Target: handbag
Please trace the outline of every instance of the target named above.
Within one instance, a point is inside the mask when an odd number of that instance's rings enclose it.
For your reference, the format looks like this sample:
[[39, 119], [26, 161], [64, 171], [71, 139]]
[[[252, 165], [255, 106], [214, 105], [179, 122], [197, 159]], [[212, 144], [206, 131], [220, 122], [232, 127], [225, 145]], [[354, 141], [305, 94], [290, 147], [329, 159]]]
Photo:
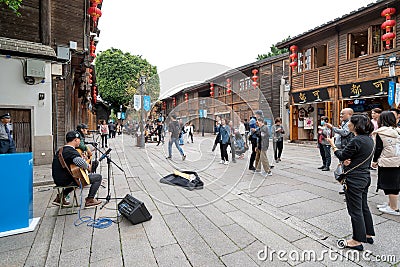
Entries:
[[374, 142], [374, 146], [370, 155], [364, 160], [359, 164], [350, 169], [345, 172], [344, 171], [344, 167], [343, 162], [340, 162], [334, 171], [334, 174], [335, 180], [341, 183], [345, 182], [346, 176], [347, 174], [357, 168], [363, 164], [369, 159], [371, 158], [374, 153], [375, 149], [375, 144]]

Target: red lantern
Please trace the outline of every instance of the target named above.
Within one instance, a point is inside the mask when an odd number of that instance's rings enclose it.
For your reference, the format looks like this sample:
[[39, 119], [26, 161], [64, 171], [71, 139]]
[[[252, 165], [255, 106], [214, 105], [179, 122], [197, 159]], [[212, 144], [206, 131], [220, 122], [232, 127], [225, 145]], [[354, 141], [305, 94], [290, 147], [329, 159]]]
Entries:
[[291, 60], [293, 60], [297, 59], [298, 55], [297, 57], [297, 53], [291, 53], [293, 54], [289, 54], [291, 55], [289, 56]]
[[290, 68], [291, 66], [293, 70], [294, 67], [297, 67], [298, 63], [295, 61], [290, 63]]
[[90, 8], [89, 6], [87, 13], [91, 16], [94, 23], [95, 28], [96, 27], [98, 18], [101, 17], [102, 13], [100, 9], [98, 8], [96, 4], [93, 4]]
[[91, 0], [89, 1], [93, 4], [91, 5], [96, 5], [96, 6], [102, 3], [102, 0]]
[[210, 84], [210, 96], [213, 97], [214, 95], [214, 84], [212, 81]]
[[176, 99], [177, 98], [173, 97], [173, 105], [175, 108], [176, 104]]
[[258, 80], [258, 76], [257, 75], [258, 71], [257, 69], [253, 69], [252, 71], [253, 75], [251, 78], [253, 80], [252, 85], [254, 88], [255, 89], [256, 89], [258, 85], [257, 80]]
[[288, 65], [290, 65], [292, 69], [293, 72], [295, 70], [293, 69], [297, 66], [297, 62], [298, 54], [297, 56], [298, 47], [296, 45], [292, 45], [290, 48], [290, 51], [293, 53], [289, 55], [289, 57], [291, 61], [292, 62]]
[[93, 53], [95, 52], [96, 48], [96, 46], [92, 45], [90, 47], [90, 52]]
[[187, 102], [189, 98], [188, 96], [188, 92], [187, 94], [186, 92], [184, 98], [185, 96], [185, 102]]
[[227, 87], [226, 85], [227, 89], [227, 94], [231, 94], [232, 90], [231, 89], [231, 80], [229, 79], [225, 80], [227, 81]]
[[95, 105], [97, 101], [97, 88], [98, 87], [94, 86], [92, 88], [92, 101]]
[[395, 20], [391, 20], [391, 15], [395, 14], [396, 10], [395, 8], [386, 8], [381, 12], [381, 16], [384, 17], [386, 17], [386, 20], [381, 26], [382, 29], [386, 29], [386, 35], [385, 33], [382, 37], [382, 40], [386, 42], [386, 49], [390, 49], [391, 40], [393, 40], [396, 36], [394, 32], [391, 32], [391, 28], [392, 28], [396, 25], [396, 21]]
[[290, 51], [294, 52], [293, 53], [297, 51], [298, 49], [299, 48], [295, 45], [291, 45], [293, 46], [290, 46]]
[[381, 15], [382, 17], [386, 17], [387, 20], [390, 19], [390, 16], [396, 13], [396, 9], [394, 8], [388, 8], [384, 9], [381, 13]]
[[90, 55], [93, 59], [96, 58], [96, 54], [92, 52], [91, 54], [90, 52]]

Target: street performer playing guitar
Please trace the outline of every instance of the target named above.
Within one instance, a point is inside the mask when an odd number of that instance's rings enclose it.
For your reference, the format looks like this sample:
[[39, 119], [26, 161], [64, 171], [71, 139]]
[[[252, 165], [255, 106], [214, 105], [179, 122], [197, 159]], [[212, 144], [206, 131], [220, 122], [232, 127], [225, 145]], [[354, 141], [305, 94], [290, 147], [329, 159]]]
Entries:
[[[81, 169], [91, 171], [91, 166], [79, 153], [76, 149], [80, 143], [80, 134], [76, 131], [71, 131], [66, 134], [66, 145], [62, 147], [55, 153], [52, 164], [52, 174], [54, 182], [58, 186], [79, 185], [79, 178], [74, 177], [73, 173], [71, 172], [70, 165], [75, 165]], [[85, 208], [91, 208], [100, 205], [102, 202], [94, 198], [101, 184], [102, 178], [101, 174], [91, 173], [88, 176], [91, 185], [89, 191], [88, 196], [85, 200]], [[66, 188], [63, 193], [63, 200], [58, 194], [53, 202], [56, 205], [60, 205], [62, 200], [64, 206], [68, 206], [71, 204], [65, 200], [65, 196], [72, 192], [74, 188]]]

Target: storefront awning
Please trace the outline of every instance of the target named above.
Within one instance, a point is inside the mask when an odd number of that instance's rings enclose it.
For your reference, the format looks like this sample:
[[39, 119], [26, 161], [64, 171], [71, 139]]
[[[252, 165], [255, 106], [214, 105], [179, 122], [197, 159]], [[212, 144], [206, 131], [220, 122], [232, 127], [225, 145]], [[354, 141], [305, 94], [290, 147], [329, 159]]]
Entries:
[[389, 80], [385, 79], [377, 79], [379, 80], [374, 80], [356, 83], [341, 85], [342, 98], [358, 98], [368, 96], [383, 96], [387, 95], [389, 83]]
[[305, 91], [300, 92], [292, 93], [293, 99], [295, 104], [299, 104], [314, 103], [322, 102], [330, 99], [329, 94], [327, 88], [320, 88], [318, 89], [317, 89]]

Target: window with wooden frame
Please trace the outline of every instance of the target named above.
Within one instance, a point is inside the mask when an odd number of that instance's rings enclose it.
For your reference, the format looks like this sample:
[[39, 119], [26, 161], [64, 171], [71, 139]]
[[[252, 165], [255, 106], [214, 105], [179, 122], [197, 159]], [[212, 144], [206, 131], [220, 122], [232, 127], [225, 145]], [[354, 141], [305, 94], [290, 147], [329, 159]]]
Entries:
[[320, 67], [327, 66], [327, 46], [325, 43], [324, 45], [316, 46], [314, 49], [314, 57], [313, 55], [314, 61], [314, 68], [318, 68]]
[[298, 52], [298, 71], [299, 73], [311, 69], [311, 48], [308, 48], [308, 49]]
[[354, 32], [356, 33], [350, 33], [348, 36], [348, 49], [349, 47], [348, 54], [348, 59], [358, 58], [359, 57], [368, 54], [368, 30], [363, 30], [365, 31]]
[[[348, 33], [348, 51], [347, 58], [352, 59], [364, 56], [369, 54], [382, 52], [385, 50], [383, 41], [381, 39], [384, 32], [381, 28], [381, 25], [372, 25], [367, 29], [352, 33]], [[394, 33], [396, 30], [394, 27], [393, 29]]]

